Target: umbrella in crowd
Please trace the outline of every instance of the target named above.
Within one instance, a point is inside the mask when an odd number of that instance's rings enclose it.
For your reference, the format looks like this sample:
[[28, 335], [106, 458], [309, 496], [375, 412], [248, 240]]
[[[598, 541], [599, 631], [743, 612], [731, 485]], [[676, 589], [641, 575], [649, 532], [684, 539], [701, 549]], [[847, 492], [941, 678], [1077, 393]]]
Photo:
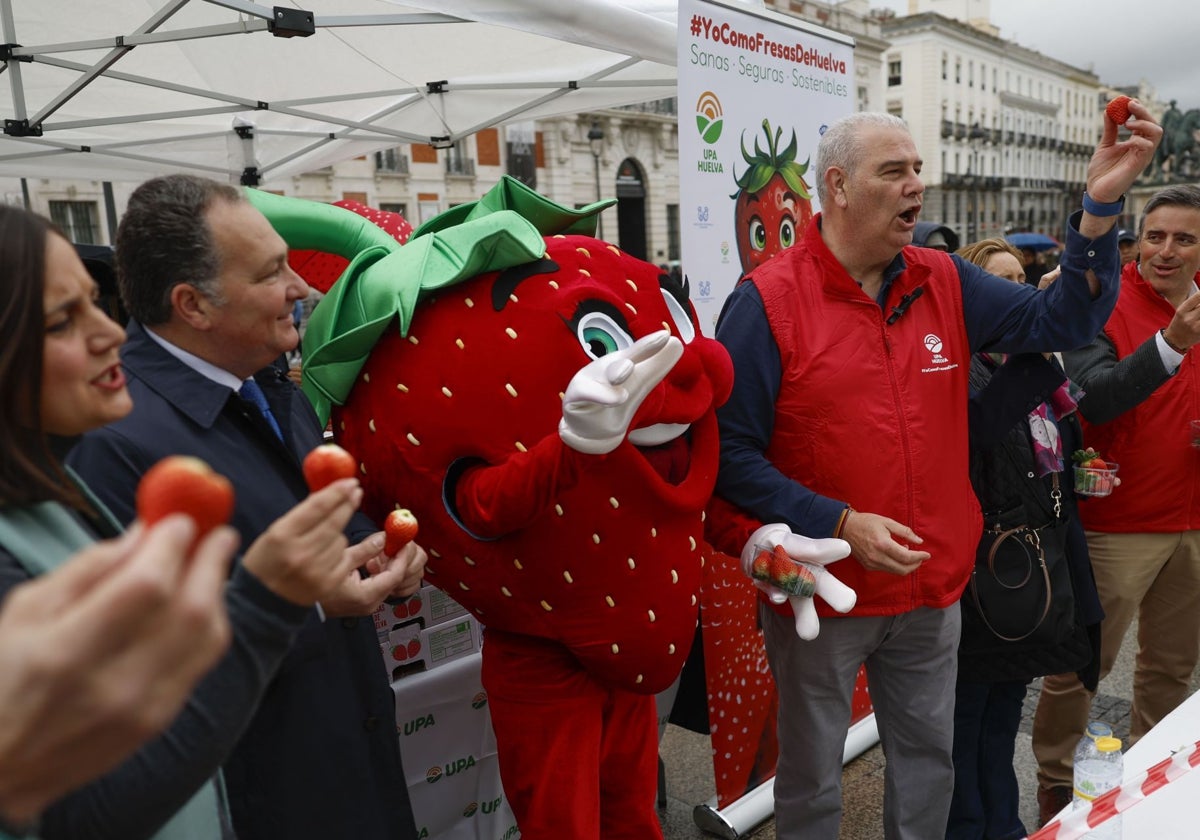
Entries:
[[1056, 250], [1061, 250], [1064, 244], [1049, 235], [1033, 232], [1014, 232], [1006, 236], [1007, 241], [1018, 249], [1030, 249], [1035, 251]]

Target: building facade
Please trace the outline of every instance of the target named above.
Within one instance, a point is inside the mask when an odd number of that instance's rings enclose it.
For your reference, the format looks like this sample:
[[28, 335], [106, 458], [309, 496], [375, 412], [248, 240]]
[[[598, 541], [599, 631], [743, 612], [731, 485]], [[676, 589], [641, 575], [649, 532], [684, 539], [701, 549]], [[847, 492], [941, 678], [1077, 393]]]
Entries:
[[[989, 0], [912, 0], [906, 17], [870, 8], [868, 0], [813, 2], [806, 0], [764, 0], [764, 8], [855, 37], [855, 102], [858, 110], [884, 110], [905, 118], [924, 157], [925, 218], [956, 228], [964, 242], [1027, 229], [1061, 238], [1066, 217], [1078, 206], [1089, 160], [1102, 126], [1103, 105], [1118, 90], [1102, 86], [1096, 75], [1000, 38], [988, 19]], [[679, 189], [677, 107], [674, 99], [486, 129], [443, 150], [424, 145], [403, 145], [279, 182], [266, 182], [264, 188], [318, 201], [349, 199], [404, 214], [414, 225], [487, 191], [504, 173], [517, 177], [559, 203], [578, 207], [608, 197], [618, 201], [601, 215], [602, 236], [630, 253], [660, 265], [679, 260]], [[110, 244], [117, 219], [134, 184], [32, 178], [0, 180], [6, 202], [26, 204], [58, 222], [75, 241]], [[1200, 162], [1182, 154], [1162, 161], [1156, 176], [1132, 194], [1122, 224], [1130, 225], [1155, 184]], [[1134, 89], [1121, 89], [1156, 108], [1153, 89], [1143, 82]]]

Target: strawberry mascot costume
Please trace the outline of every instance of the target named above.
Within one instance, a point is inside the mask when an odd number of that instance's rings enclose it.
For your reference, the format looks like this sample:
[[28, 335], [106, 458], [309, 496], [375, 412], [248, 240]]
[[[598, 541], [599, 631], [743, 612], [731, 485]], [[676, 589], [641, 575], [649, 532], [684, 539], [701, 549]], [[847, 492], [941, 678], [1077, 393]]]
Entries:
[[482, 199], [434, 217], [401, 245], [366, 220], [341, 208], [250, 191], [251, 198], [291, 246], [346, 256], [350, 264], [312, 315], [304, 341], [304, 388], [323, 417], [331, 414], [337, 440], [362, 462], [366, 512], [379, 521], [397, 504], [415, 511], [429, 556], [428, 579], [468, 608], [485, 627], [482, 674], [495, 729], [503, 786], [525, 839], [661, 838], [653, 803], [657, 780], [657, 730], [654, 694], [672, 685], [686, 659], [696, 624], [703, 553], [704, 511], [714, 485], [719, 451], [715, 410], [729, 395], [733, 369], [722, 346], [701, 335], [685, 287], [655, 267], [591, 236], [604, 202], [578, 210], [561, 207], [507, 177]]

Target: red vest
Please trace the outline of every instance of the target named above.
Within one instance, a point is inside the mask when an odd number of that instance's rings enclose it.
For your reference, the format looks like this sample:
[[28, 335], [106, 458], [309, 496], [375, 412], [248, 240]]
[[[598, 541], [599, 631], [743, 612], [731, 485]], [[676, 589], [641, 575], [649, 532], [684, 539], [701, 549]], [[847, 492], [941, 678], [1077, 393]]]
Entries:
[[[1108, 532], [1179, 532], [1200, 528], [1200, 457], [1190, 444], [1189, 420], [1200, 419], [1200, 375], [1193, 352], [1185, 355], [1177, 373], [1152, 392], [1143, 402], [1107, 423], [1096, 425], [1083, 422], [1084, 442], [1099, 451], [1104, 459], [1117, 462], [1122, 483], [1109, 497], [1092, 497], [1079, 506], [1081, 519], [1087, 529]], [[1142, 278], [1134, 261], [1124, 266], [1118, 303], [1103, 331], [1115, 345], [1118, 360], [1126, 357], [1171, 321], [1176, 309]]]
[[[781, 357], [783, 374], [767, 458], [785, 474], [824, 496], [845, 501], [857, 510], [884, 515], [913, 528], [932, 557], [908, 577], [868, 571], [852, 557], [830, 566], [831, 571], [859, 594], [853, 615], [892, 615], [923, 606], [942, 608], [957, 601], [968, 579], [981, 529], [980, 510], [969, 481], [967, 427], [968, 375], [971, 356], [963, 318], [960, 277], [948, 255], [928, 249], [908, 247], [902, 253], [908, 268], [891, 284], [885, 312], [863, 292], [826, 247], [814, 222], [805, 230], [804, 241], [758, 269], [750, 278], [760, 293]], [[919, 285], [924, 291], [893, 324], [886, 324], [886, 314]], [[825, 616], [833, 613], [818, 599], [818, 611]]]

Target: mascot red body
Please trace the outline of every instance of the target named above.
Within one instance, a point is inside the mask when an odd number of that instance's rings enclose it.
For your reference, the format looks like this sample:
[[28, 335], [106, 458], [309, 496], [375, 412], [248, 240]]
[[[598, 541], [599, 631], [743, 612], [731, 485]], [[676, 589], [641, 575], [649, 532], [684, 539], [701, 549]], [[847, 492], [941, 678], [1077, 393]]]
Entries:
[[[305, 340], [305, 386], [320, 404], [328, 399], [338, 440], [362, 462], [367, 513], [380, 521], [397, 503], [416, 512], [429, 558], [428, 579], [469, 609], [485, 627], [483, 666], [506, 794], [525, 838], [643, 838], [661, 836], [653, 804], [657, 772], [657, 730], [653, 694], [669, 687], [681, 670], [694, 636], [703, 555], [703, 512], [714, 485], [719, 455], [715, 408], [728, 397], [733, 372], [723, 347], [701, 335], [684, 288], [653, 266], [578, 231], [589, 228], [602, 205], [576, 212], [561, 208], [507, 179], [477, 205], [456, 208], [418, 231], [408, 244], [372, 258], [350, 252], [351, 266], [317, 309]], [[598, 445], [588, 437], [624, 396], [633, 402], [612, 439]], [[377, 288], [413, 272], [435, 275], [416, 291]], [[625, 393], [645, 358], [658, 367], [634, 398]], [[375, 276], [367, 292], [337, 288], [357, 273]], [[505, 232], [522, 227], [523, 250], [505, 256]], [[314, 245], [289, 233], [287, 223], [276, 225], [295, 248]], [[401, 300], [399, 330], [387, 308], [389, 299]], [[349, 314], [350, 328], [330, 326]], [[369, 342], [360, 326], [374, 324]], [[259, 203], [273, 223], [279, 215]]]

